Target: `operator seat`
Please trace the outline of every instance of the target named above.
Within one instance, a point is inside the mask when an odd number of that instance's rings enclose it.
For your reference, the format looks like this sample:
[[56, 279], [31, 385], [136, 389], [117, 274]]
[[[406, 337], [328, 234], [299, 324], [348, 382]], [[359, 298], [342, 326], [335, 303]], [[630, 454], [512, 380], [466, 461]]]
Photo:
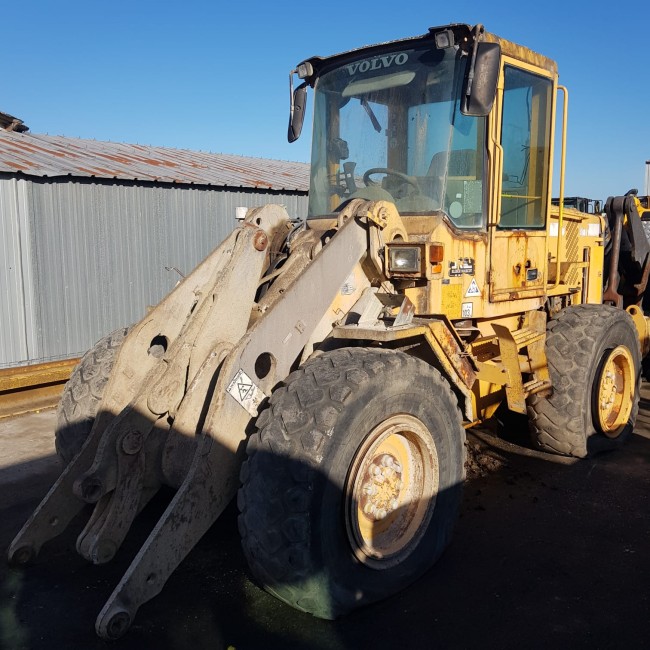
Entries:
[[432, 179], [430, 197], [439, 202], [442, 207], [449, 204], [443, 194], [443, 190], [447, 184], [445, 181], [450, 177], [466, 177], [477, 178], [476, 173], [476, 151], [471, 149], [461, 149], [457, 150], [436, 152], [433, 156], [426, 177]]
[[433, 156], [427, 173], [424, 190], [445, 212], [449, 213], [451, 204], [457, 202], [462, 207], [465, 202], [464, 195], [467, 181], [475, 181], [481, 179], [477, 172], [477, 158], [476, 151], [472, 149], [459, 149], [457, 150], [436, 152]]

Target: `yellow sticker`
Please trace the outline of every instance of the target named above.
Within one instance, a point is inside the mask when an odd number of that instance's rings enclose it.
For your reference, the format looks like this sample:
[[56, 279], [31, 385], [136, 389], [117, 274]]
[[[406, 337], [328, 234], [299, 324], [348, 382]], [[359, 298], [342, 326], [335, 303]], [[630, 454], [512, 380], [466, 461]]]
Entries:
[[452, 319], [461, 317], [462, 289], [462, 284], [444, 284], [442, 287], [442, 311], [447, 317]]

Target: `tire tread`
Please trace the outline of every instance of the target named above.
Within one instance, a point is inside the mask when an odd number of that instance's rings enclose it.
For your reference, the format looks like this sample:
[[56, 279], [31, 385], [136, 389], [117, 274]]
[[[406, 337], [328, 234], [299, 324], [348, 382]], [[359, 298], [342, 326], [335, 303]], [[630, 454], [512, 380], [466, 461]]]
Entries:
[[83, 357], [72, 373], [64, 389], [57, 411], [57, 421], [55, 433], [55, 446], [56, 452], [65, 464], [69, 463], [81, 448], [91, 429], [118, 351], [130, 328], [125, 327], [115, 331], [98, 341]]
[[[557, 317], [549, 321], [547, 328], [546, 353], [553, 389], [549, 396], [538, 394], [529, 398], [527, 407], [532, 441], [541, 450], [567, 456], [586, 457], [589, 452], [587, 440], [595, 431], [585, 431], [584, 416], [585, 400], [591, 391], [589, 369], [603, 337], [619, 321], [629, 321], [629, 326], [634, 329], [632, 318], [625, 312], [609, 305], [582, 304], [571, 306], [559, 313]], [[619, 440], [610, 440], [599, 434], [600, 443], [598, 451], [605, 447], [620, 444], [624, 435]], [[638, 390], [630, 422], [635, 420], [638, 409]]]
[[[248, 459], [242, 467], [238, 504], [240, 511], [238, 522], [244, 553], [252, 573], [265, 589], [294, 607], [330, 620], [354, 607], [346, 598], [330, 591], [329, 598], [324, 599], [320, 570], [310, 552], [311, 523], [309, 513], [315, 478], [323, 459], [323, 447], [332, 434], [345, 402], [376, 376], [388, 370], [410, 376], [421, 371], [423, 362], [399, 352], [365, 348], [347, 349], [343, 348], [312, 359], [290, 375], [271, 397], [267, 409], [260, 415], [256, 424], [259, 429], [249, 437], [247, 448]], [[436, 372], [432, 372], [432, 394], [441, 393], [455, 405], [456, 398], [446, 381]], [[465, 435], [460, 412], [456, 407], [457, 428]], [[278, 456], [294, 461], [284, 468]], [[264, 508], [255, 507], [264, 502]]]

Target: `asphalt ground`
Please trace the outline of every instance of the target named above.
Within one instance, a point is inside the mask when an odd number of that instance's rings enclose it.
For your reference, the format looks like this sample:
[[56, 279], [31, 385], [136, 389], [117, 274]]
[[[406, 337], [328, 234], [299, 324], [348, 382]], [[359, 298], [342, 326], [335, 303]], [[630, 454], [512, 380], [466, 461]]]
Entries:
[[[462, 648], [650, 648], [650, 387], [644, 384], [637, 428], [624, 449], [572, 464], [478, 432], [469, 436], [474, 459], [465, 489], [462, 511], [451, 546], [432, 570], [404, 592], [331, 623], [293, 610], [260, 589], [249, 578], [238, 538], [235, 508], [232, 504], [171, 577], [160, 595], [141, 608], [127, 636], [110, 644], [95, 637], [94, 619], [164, 508], [168, 494], [160, 495], [142, 514], [113, 563], [100, 566], [88, 565], [74, 550], [75, 539], [86, 519], [75, 521], [64, 534], [44, 547], [33, 567], [12, 570], [0, 561], [0, 647], [40, 649], [226, 649], [307, 648], [311, 649]], [[54, 411], [0, 421], [0, 548], [5, 549], [61, 470], [53, 447]], [[509, 440], [526, 439], [514, 424], [506, 434]]]

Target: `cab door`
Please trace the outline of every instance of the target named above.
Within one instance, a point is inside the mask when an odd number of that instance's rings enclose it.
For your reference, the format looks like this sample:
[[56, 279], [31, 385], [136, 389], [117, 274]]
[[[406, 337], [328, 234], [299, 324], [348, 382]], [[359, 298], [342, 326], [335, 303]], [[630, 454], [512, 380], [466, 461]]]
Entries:
[[549, 73], [504, 57], [500, 76], [497, 109], [495, 119], [496, 145], [493, 212], [490, 221], [490, 258], [489, 289], [490, 301], [495, 302], [544, 295], [547, 278], [545, 279], [547, 246], [546, 225], [550, 205], [553, 101], [554, 95], [554, 79]]

